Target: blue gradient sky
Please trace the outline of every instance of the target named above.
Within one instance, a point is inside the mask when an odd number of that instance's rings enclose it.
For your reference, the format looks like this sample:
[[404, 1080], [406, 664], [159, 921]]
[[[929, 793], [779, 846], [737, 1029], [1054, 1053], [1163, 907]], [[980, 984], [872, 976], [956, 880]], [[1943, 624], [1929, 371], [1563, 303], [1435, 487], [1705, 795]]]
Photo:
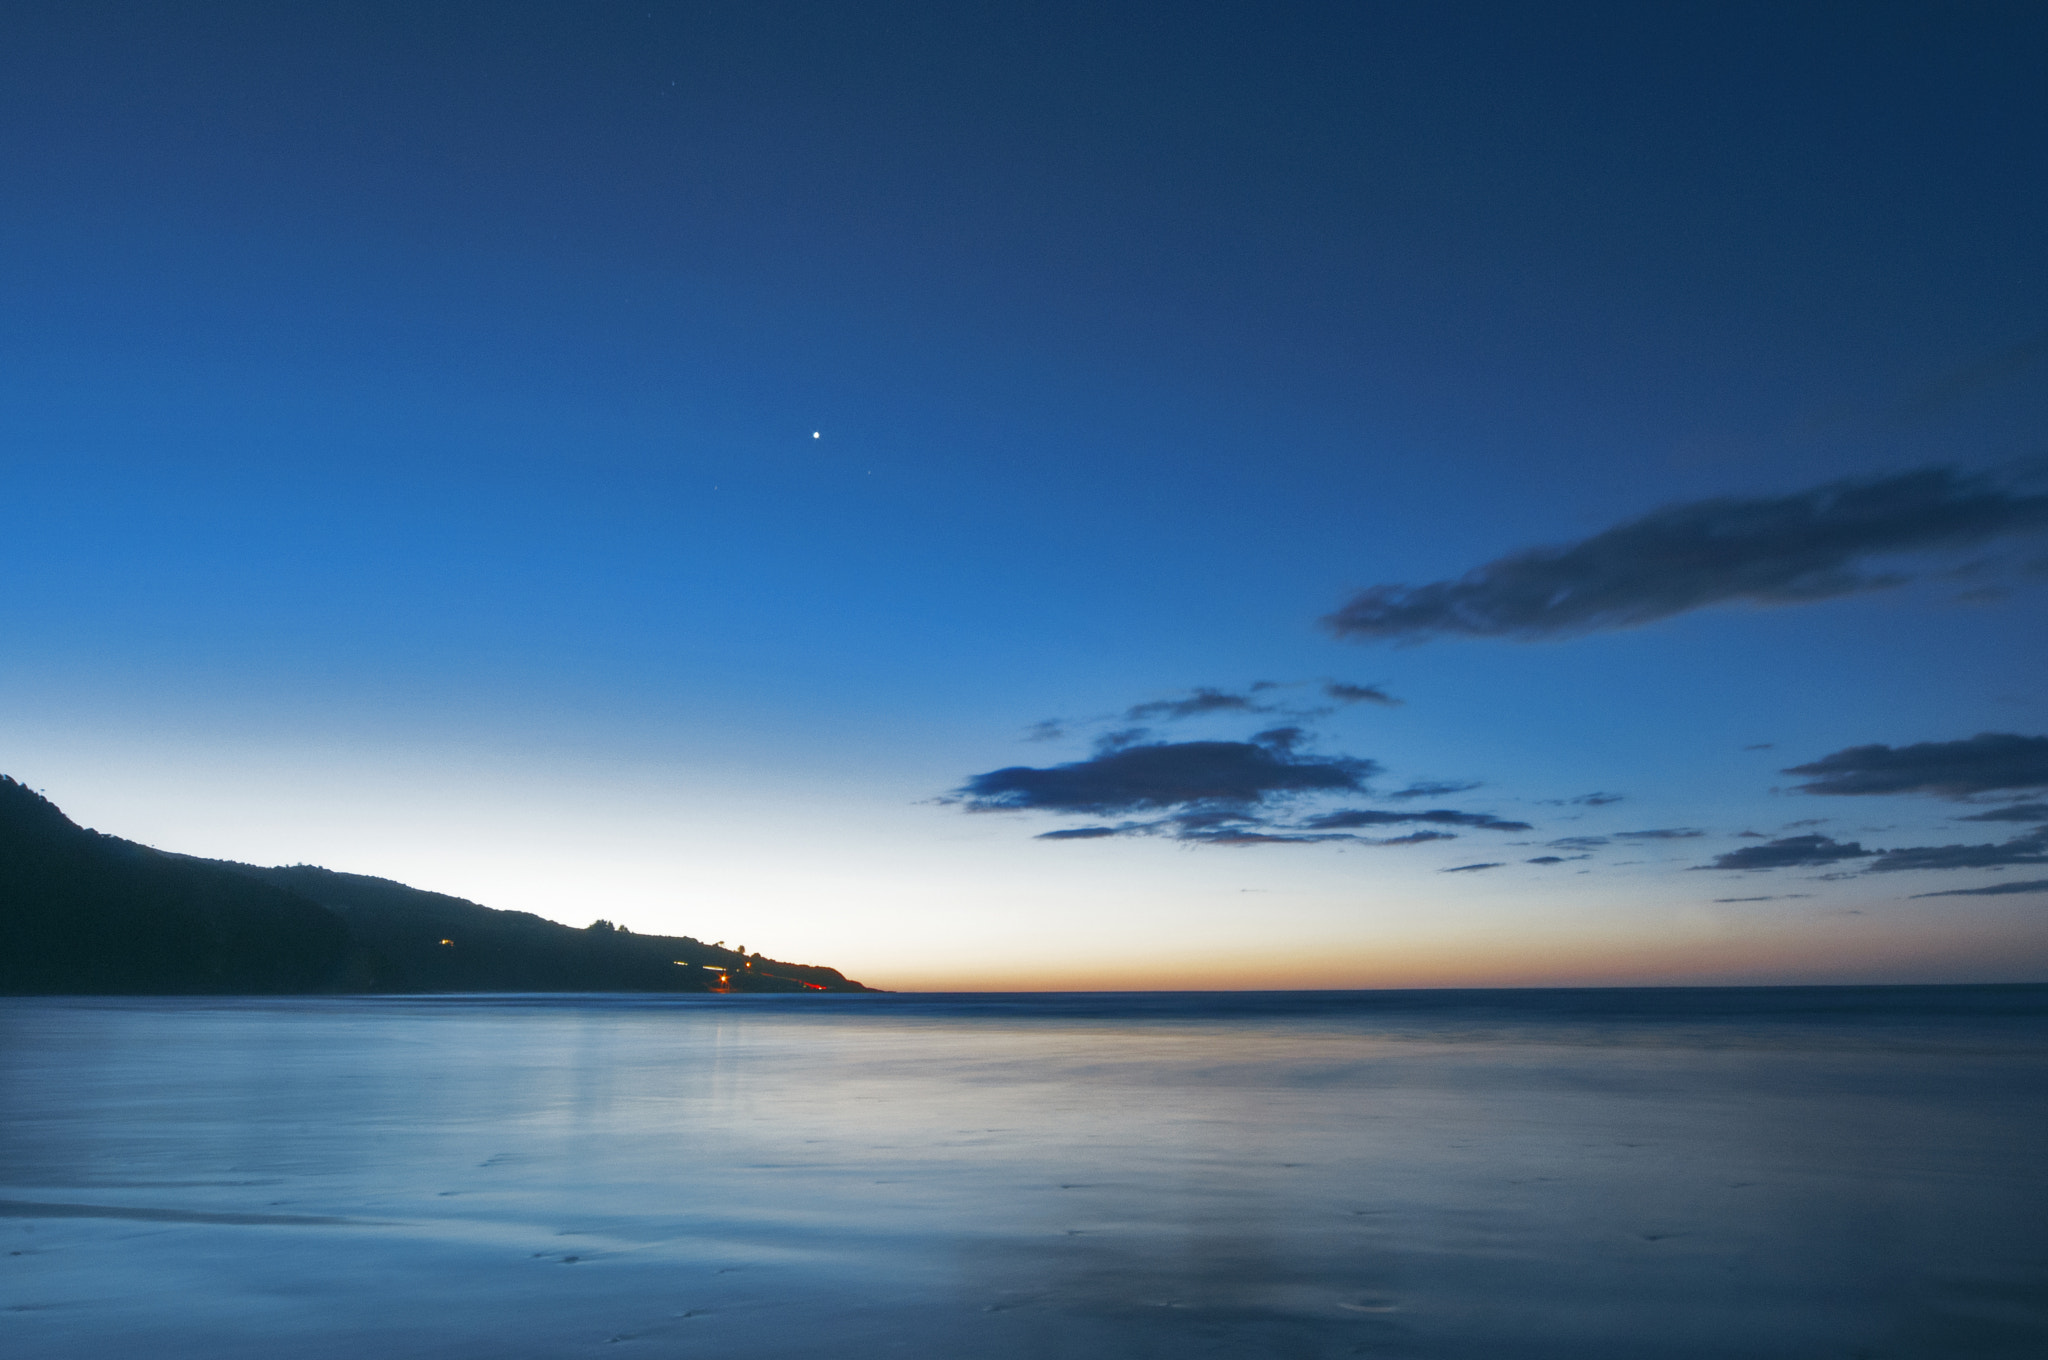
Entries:
[[[2048, 19], [2037, 5], [242, 5], [22, 4], [0, 24], [0, 765], [98, 829], [194, 853], [370, 872], [578, 923], [595, 916], [832, 963], [877, 986], [1306, 986], [1574, 981], [2035, 978], [2048, 975], [2048, 894], [1913, 897], [2028, 878], [2028, 870], [1708, 873], [1690, 867], [1795, 827], [1877, 849], [2002, 839], [1954, 821], [2028, 794], [1817, 798], [1779, 771], [1847, 747], [2048, 732], [2047, 537], [1924, 558], [1915, 584], [1782, 607], [1717, 606], [1575, 638], [1343, 642], [1317, 623], [1361, 587], [1447, 580], [1519, 548], [1573, 542], [1672, 503], [1786, 494], [1936, 466], [2037, 495], [2048, 401]], [[1426, 844], [1203, 846], [1160, 836], [1038, 841], [1084, 820], [939, 802], [977, 773], [1084, 760], [1105, 723], [1028, 743], [1026, 727], [1259, 680], [1376, 682], [1404, 701], [1319, 718], [1314, 749], [1377, 760], [1376, 794], [1422, 779], [1482, 783], [1443, 804], [1534, 824]], [[1554, 838], [1674, 827], [1709, 833], [1531, 867]], [[1227, 715], [1156, 730], [1153, 741], [1246, 740], [1260, 723]]]

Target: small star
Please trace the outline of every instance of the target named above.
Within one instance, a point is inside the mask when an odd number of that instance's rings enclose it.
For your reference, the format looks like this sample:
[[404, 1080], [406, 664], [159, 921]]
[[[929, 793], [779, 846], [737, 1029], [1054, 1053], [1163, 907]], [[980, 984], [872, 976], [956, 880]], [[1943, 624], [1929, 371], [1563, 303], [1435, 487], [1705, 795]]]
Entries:
[[817, 439], [821, 438], [821, 433], [814, 430], [813, 434], [813, 438]]

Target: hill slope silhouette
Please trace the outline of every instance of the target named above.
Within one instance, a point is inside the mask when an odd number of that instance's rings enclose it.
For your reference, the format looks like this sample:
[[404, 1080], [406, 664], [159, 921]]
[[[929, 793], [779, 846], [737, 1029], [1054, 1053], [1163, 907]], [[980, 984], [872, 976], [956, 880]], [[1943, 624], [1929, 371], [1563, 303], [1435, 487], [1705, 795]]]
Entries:
[[766, 959], [684, 937], [639, 935], [601, 921], [582, 929], [380, 879], [305, 865], [268, 868], [168, 853], [79, 827], [48, 800], [10, 777], [0, 775], [0, 994], [261, 994], [335, 992], [509, 991], [770, 992], [870, 990], [833, 969]]

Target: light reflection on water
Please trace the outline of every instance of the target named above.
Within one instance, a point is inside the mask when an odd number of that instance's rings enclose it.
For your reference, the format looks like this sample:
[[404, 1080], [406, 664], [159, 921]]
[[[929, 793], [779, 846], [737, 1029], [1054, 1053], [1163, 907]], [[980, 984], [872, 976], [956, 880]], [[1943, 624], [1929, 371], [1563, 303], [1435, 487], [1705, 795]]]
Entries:
[[2047, 987], [1252, 996], [0, 1000], [0, 1352], [19, 1357], [728, 1355], [1647, 1357], [2038, 1356], [2048, 1352]]

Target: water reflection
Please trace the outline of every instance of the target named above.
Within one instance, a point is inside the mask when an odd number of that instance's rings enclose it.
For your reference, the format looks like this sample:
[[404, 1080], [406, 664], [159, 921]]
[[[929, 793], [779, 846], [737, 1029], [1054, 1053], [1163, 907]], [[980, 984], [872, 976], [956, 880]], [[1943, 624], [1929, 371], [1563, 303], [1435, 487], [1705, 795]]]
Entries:
[[749, 1356], [838, 1355], [2033, 1356], [2048, 1350], [2048, 1186], [2035, 1158], [2048, 1127], [2048, 988], [1158, 998], [570, 998], [0, 1002], [0, 1344], [10, 1356], [566, 1356], [619, 1346]]

